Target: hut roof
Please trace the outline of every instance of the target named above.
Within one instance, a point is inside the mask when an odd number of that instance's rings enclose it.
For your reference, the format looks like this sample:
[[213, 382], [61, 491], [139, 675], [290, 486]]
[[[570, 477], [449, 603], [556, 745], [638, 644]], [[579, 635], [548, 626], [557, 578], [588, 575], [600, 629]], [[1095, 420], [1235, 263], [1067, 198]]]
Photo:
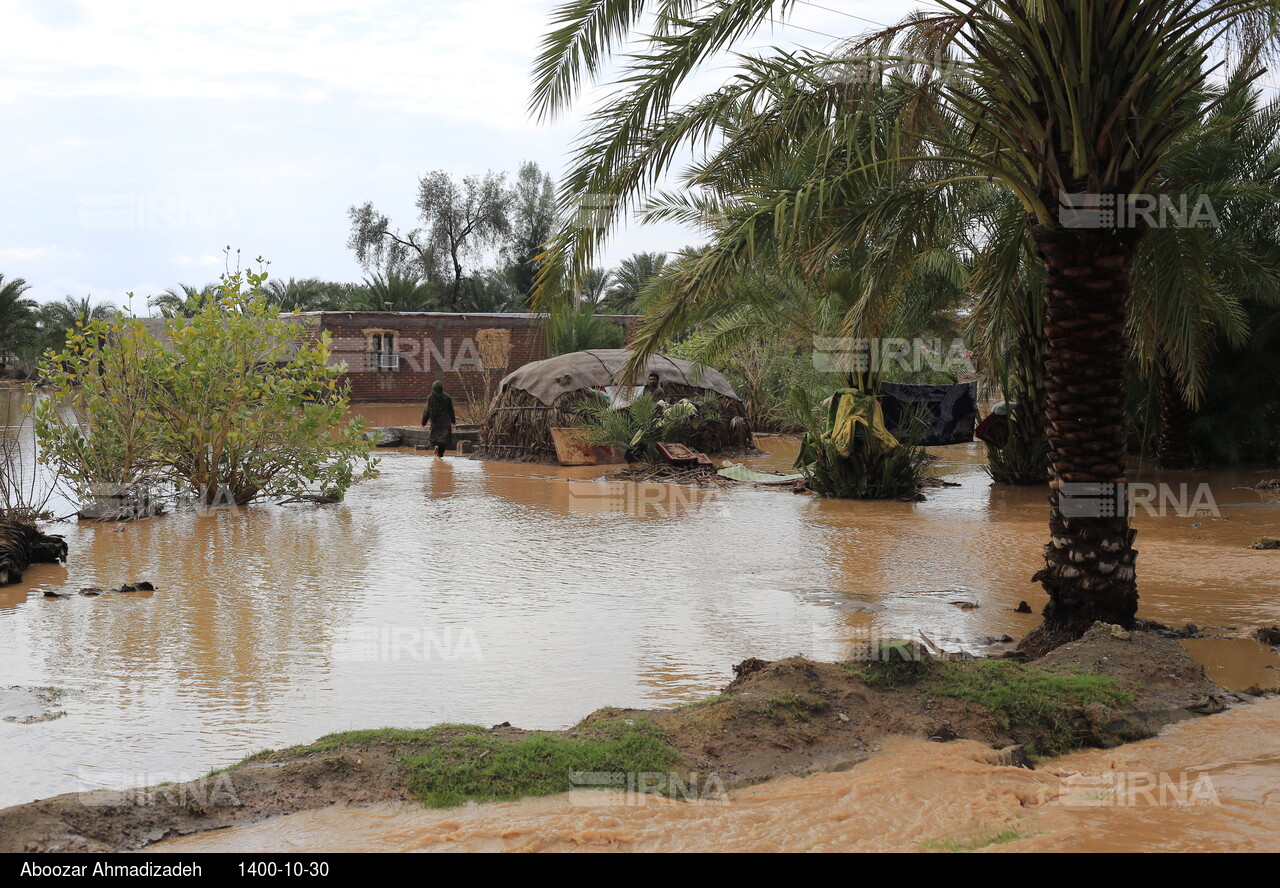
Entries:
[[[527, 392], [545, 405], [551, 405], [563, 394], [588, 388], [606, 387], [619, 384], [618, 375], [631, 355], [626, 349], [599, 349], [571, 353], [527, 364], [509, 374], [501, 380], [499, 390], [516, 389]], [[741, 400], [727, 380], [716, 370], [709, 368], [697, 368], [689, 362], [657, 354], [649, 358], [645, 371], [632, 380], [632, 385], [643, 385], [650, 373], [657, 373], [662, 381], [710, 390], [734, 400]]]

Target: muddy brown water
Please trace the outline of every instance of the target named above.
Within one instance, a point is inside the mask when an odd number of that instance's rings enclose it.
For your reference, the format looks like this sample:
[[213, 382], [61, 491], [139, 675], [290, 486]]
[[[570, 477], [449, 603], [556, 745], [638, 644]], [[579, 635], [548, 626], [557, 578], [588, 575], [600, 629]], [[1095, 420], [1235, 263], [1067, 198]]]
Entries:
[[[836, 659], [874, 636], [926, 635], [946, 647], [982, 651], [987, 638], [1025, 633], [1038, 619], [1012, 610], [1024, 598], [1039, 612], [1044, 594], [1030, 582], [1046, 535], [1044, 491], [993, 487], [982, 471], [982, 447], [938, 448], [934, 473], [961, 486], [930, 491], [927, 503], [844, 502], [758, 489], [703, 491], [657, 486], [618, 495], [612, 486], [591, 483], [601, 470], [493, 463], [396, 451], [383, 454], [381, 477], [353, 489], [344, 504], [323, 507], [264, 505], [203, 515], [179, 514], [129, 525], [61, 524], [72, 552], [68, 564], [34, 566], [20, 585], [0, 588], [0, 662], [6, 687], [63, 689], [57, 719], [34, 724], [0, 722], [3, 756], [0, 806], [98, 786], [123, 787], [189, 779], [265, 747], [276, 748], [347, 728], [424, 725], [444, 721], [563, 728], [600, 706], [649, 707], [678, 704], [712, 694], [731, 679], [731, 665], [748, 657]], [[1167, 623], [1195, 622], [1218, 637], [1188, 646], [1227, 687], [1280, 686], [1280, 656], [1236, 635], [1280, 620], [1280, 553], [1247, 551], [1247, 543], [1280, 527], [1280, 511], [1262, 494], [1245, 489], [1267, 473], [1244, 470], [1200, 475], [1142, 473], [1141, 479], [1210, 484], [1222, 517], [1138, 517], [1142, 615]], [[146, 579], [159, 586], [155, 593], [80, 598], [77, 589]], [[758, 467], [787, 468], [796, 451], [793, 440], [764, 437]], [[367, 407], [372, 425], [413, 423], [420, 405]]]
[[782, 779], [729, 794], [726, 799], [677, 801], [626, 793], [581, 792], [509, 803], [471, 804], [441, 811], [386, 804], [367, 808], [331, 807], [228, 830], [169, 840], [147, 850], [176, 852], [329, 851], [951, 851], [1280, 851], [1280, 700], [1272, 700], [1168, 728], [1160, 737], [1114, 750], [1089, 750], [1038, 763], [1036, 771], [991, 765], [982, 745], [969, 740], [942, 744], [902, 739], [888, 742], [885, 752], [848, 771]]

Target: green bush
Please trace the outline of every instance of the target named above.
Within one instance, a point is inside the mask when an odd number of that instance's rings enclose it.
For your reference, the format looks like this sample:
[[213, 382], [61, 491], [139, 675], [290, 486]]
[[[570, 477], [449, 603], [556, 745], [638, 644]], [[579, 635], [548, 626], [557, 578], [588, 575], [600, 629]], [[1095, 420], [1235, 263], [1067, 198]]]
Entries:
[[829, 437], [832, 430], [832, 411], [825, 404], [813, 405], [803, 391], [796, 394], [800, 413], [809, 415], [809, 428], [803, 436], [795, 467], [806, 476], [810, 488], [821, 496], [849, 499], [910, 499], [917, 495], [931, 458], [923, 449], [906, 443], [886, 452], [862, 427], [856, 431], [850, 455], [846, 456]]
[[73, 484], [82, 503], [95, 500], [107, 489], [109, 498], [131, 497], [137, 488], [174, 488], [206, 505], [244, 505], [258, 498], [297, 495], [311, 490], [339, 499], [352, 484], [376, 474], [371, 442], [364, 436], [362, 421], [346, 422], [348, 400], [341, 366], [331, 365], [327, 334], [314, 344], [267, 302], [261, 288], [267, 275], [237, 272], [224, 275], [215, 299], [207, 300], [191, 318], [166, 320], [167, 345], [156, 338], [138, 318], [94, 320], [69, 334], [62, 351], [47, 353], [40, 372], [52, 385], [54, 396], [40, 401], [35, 409], [35, 428], [45, 459]]
[[656, 447], [657, 443], [683, 443], [701, 428], [703, 423], [718, 419], [718, 413], [709, 396], [701, 405], [682, 400], [663, 408], [647, 393], [634, 400], [624, 408], [616, 409], [607, 398], [601, 397], [598, 403], [588, 403], [583, 409], [584, 416], [583, 425], [587, 439], [593, 444], [610, 446], [630, 451], [635, 459], [644, 462], [658, 462], [662, 459]]

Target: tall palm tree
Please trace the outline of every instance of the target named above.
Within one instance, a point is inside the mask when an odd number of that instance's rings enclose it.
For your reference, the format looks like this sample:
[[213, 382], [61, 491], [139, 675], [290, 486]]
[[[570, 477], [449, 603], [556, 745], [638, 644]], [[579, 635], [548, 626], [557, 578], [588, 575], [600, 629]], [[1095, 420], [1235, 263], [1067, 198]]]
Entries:
[[333, 303], [340, 300], [344, 296], [347, 285], [336, 284], [316, 278], [295, 279], [291, 277], [287, 281], [273, 278], [268, 280], [263, 288], [264, 298], [285, 313], [294, 313], [326, 310], [334, 307]]
[[106, 302], [94, 304], [88, 296], [78, 299], [71, 296], [66, 296], [60, 301], [42, 305], [38, 311], [38, 323], [41, 333], [41, 345], [46, 348], [60, 348], [65, 341], [68, 332], [97, 320], [104, 320], [116, 313], [116, 308], [112, 303]]
[[216, 284], [208, 284], [200, 288], [181, 282], [177, 287], [166, 288], [164, 292], [148, 300], [149, 306], [160, 310], [162, 316], [168, 318], [194, 318], [208, 303], [219, 300], [219, 291]]
[[391, 270], [384, 274], [376, 273], [370, 278], [365, 278], [363, 298], [352, 306], [360, 310], [375, 311], [417, 312], [438, 310], [440, 296], [437, 289], [413, 271]]
[[602, 306], [614, 278], [611, 271], [602, 267], [592, 267], [581, 279], [578, 298], [580, 303], [596, 307]]
[[622, 261], [613, 276], [613, 281], [602, 304], [603, 308], [611, 312], [620, 313], [634, 313], [638, 307], [641, 294], [647, 284], [661, 272], [667, 262], [667, 254], [656, 252], [638, 252]]
[[30, 289], [30, 285], [21, 277], [6, 280], [4, 275], [0, 273], [0, 336], [6, 344], [13, 345], [10, 338], [30, 324], [31, 315], [36, 307], [35, 301], [23, 295]]
[[[1135, 258], [1146, 223], [1130, 214], [1134, 196], [1151, 192], [1163, 168], [1190, 146], [1204, 109], [1197, 100], [1211, 77], [1210, 53], [1230, 41], [1248, 59], [1277, 45], [1280, 2], [1271, 0], [940, 0], [941, 12], [922, 14], [857, 41], [839, 62], [858, 70], [889, 63], [903, 66], [915, 96], [882, 137], [846, 144], [811, 181], [758, 202], [757, 210], [721, 236], [699, 262], [705, 278], [751, 254], [757, 235], [784, 232], [811, 268], [887, 229], [902, 231], [904, 214], [926, 202], [943, 203], [960, 183], [990, 182], [1016, 197], [1045, 273], [1044, 384], [1051, 473], [1050, 540], [1038, 579], [1049, 596], [1042, 625], [1023, 645], [1033, 654], [1078, 636], [1097, 620], [1132, 627], [1137, 609], [1135, 533], [1118, 493], [1125, 482], [1127, 419], [1124, 385]], [[744, 59], [738, 82], [677, 109], [673, 96], [702, 62], [790, 7], [790, 3], [742, 0], [697, 7], [679, 0], [576, 0], [561, 7], [535, 67], [534, 110], [546, 116], [570, 104], [584, 76], [594, 79], [603, 71], [611, 49], [632, 38], [641, 14], [655, 13], [652, 34], [627, 56], [608, 104], [595, 110], [561, 191], [566, 211], [592, 201], [591, 224], [570, 223], [554, 239], [538, 293], [545, 301], [583, 275], [605, 236], [668, 169], [683, 147], [705, 144], [722, 131], [729, 110], [742, 114], [744, 97], [766, 102], [806, 74], [794, 53]], [[811, 130], [825, 104], [842, 120], [859, 118], [858, 83], [832, 78], [796, 121]], [[815, 213], [826, 221], [816, 242], [799, 229]], [[900, 235], [881, 254], [890, 261], [913, 241]], [[758, 115], [758, 131], [780, 133], [781, 118]], [[922, 112], [953, 126], [919, 126]], [[637, 360], [656, 341], [639, 338]], [[755, 158], [772, 149], [759, 142]]]
[[1204, 401], [1214, 351], [1221, 347], [1238, 354], [1250, 340], [1255, 308], [1267, 309], [1280, 306], [1280, 98], [1264, 104], [1259, 90], [1241, 88], [1200, 124], [1206, 135], [1170, 164], [1165, 174], [1175, 201], [1207, 194], [1223, 223], [1216, 227], [1157, 229], [1144, 238], [1137, 259], [1130, 333], [1140, 374], [1157, 390], [1160, 409], [1158, 460], [1165, 468], [1184, 468], [1192, 465], [1192, 424]]
[[0, 273], [0, 370], [5, 358], [20, 356], [26, 352], [34, 341], [36, 333], [35, 318], [36, 302], [22, 295], [31, 287], [22, 277], [6, 280], [4, 275]]

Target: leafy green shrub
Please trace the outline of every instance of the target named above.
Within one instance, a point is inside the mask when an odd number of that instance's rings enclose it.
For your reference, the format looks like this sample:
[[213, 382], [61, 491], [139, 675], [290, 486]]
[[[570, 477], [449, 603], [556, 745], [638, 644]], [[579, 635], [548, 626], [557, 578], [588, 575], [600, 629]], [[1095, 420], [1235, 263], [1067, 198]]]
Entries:
[[339, 499], [352, 484], [376, 474], [371, 442], [364, 436], [362, 421], [346, 422], [347, 391], [339, 385], [345, 368], [330, 365], [328, 335], [312, 344], [266, 300], [261, 289], [266, 273], [226, 273], [214, 299], [207, 300], [191, 318], [166, 321], [167, 347], [138, 318], [97, 319], [69, 334], [63, 351], [47, 353], [41, 372], [53, 386], [53, 396], [37, 403], [34, 426], [46, 460], [69, 479], [83, 503], [108, 491], [111, 498], [129, 497], [139, 487], [173, 486], [205, 505], [242, 505], [263, 497], [299, 495], [311, 489]]
[[708, 398], [703, 405], [682, 400], [663, 408], [651, 395], [643, 394], [621, 409], [616, 409], [607, 398], [601, 397], [598, 403], [589, 403], [583, 407], [585, 436], [590, 443], [629, 450], [638, 461], [655, 462], [662, 460], [655, 446], [659, 443], [681, 443], [687, 440], [705, 423], [719, 418], [718, 411]]
[[815, 406], [808, 399], [808, 394], [800, 390], [796, 395], [801, 412], [809, 416], [809, 430], [804, 434], [795, 467], [806, 476], [810, 488], [820, 495], [835, 498], [866, 499], [910, 499], [916, 496], [931, 459], [923, 449], [907, 444], [885, 450], [865, 426], [855, 428], [849, 454], [845, 455], [839, 445], [830, 438], [833, 429], [835, 402]]

